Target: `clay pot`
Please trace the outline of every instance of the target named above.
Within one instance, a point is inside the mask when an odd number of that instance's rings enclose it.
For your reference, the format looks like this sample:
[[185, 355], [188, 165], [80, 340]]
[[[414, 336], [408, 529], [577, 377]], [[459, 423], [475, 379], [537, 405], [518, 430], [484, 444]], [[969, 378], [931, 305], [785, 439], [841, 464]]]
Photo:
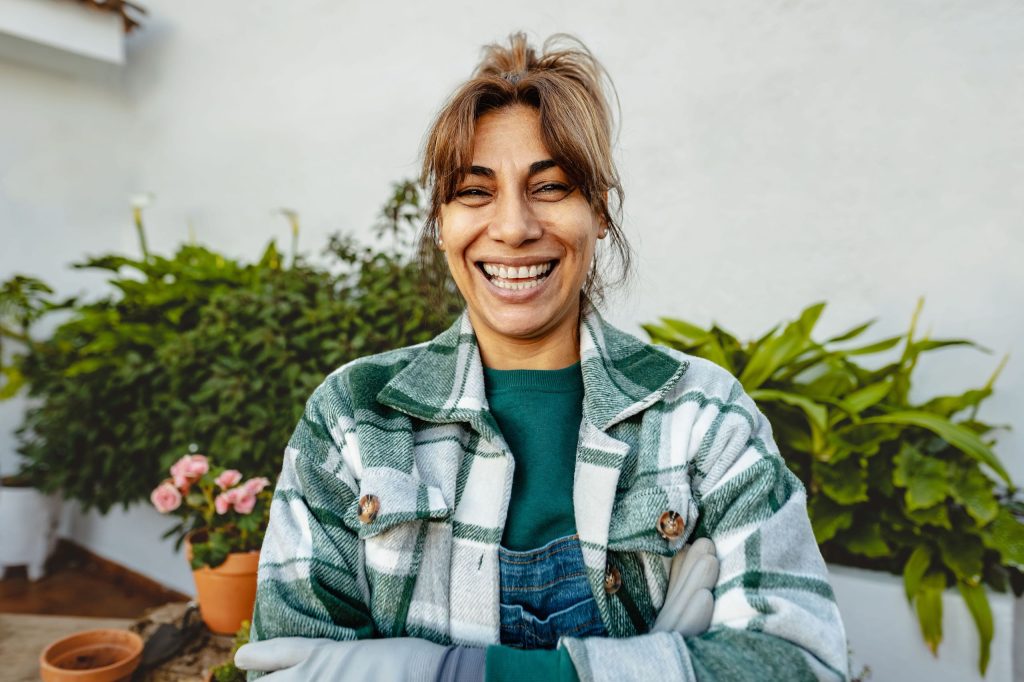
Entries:
[[55, 641], [46, 647], [40, 657], [40, 667], [41, 677], [44, 682], [111, 682], [128, 679], [141, 662], [143, 647], [142, 639], [136, 634], [126, 630], [108, 629], [96, 629], [77, 633]]
[[[243, 621], [252, 619], [256, 594], [258, 565], [260, 552], [253, 551], [244, 553], [230, 553], [224, 563], [214, 568], [206, 566], [200, 569], [193, 570], [193, 574], [201, 616], [208, 629], [217, 634], [235, 634]], [[193, 555], [190, 538], [185, 538], [186, 558], [190, 563]]]

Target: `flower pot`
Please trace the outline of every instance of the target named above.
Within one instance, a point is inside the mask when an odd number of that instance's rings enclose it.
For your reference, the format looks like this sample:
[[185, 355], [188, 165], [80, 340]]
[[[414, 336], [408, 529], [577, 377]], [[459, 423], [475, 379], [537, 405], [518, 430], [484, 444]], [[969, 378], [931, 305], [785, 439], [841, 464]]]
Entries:
[[[213, 568], [207, 566], [192, 571], [202, 619], [211, 631], [218, 634], [235, 634], [244, 620], [251, 620], [255, 602], [257, 582], [257, 571], [260, 553], [254, 551], [242, 553], [230, 553], [223, 564]], [[193, 555], [190, 538], [186, 538], [186, 558], [190, 563]]]
[[57, 539], [56, 531], [59, 518], [60, 498], [55, 495], [48, 495], [32, 487], [16, 487], [0, 485], [0, 574], [6, 566], [26, 565], [29, 580], [37, 580], [43, 576], [45, 563], [55, 547]]
[[126, 630], [108, 629], [97, 629], [77, 633], [55, 641], [46, 647], [40, 657], [40, 671], [43, 682], [113, 682], [119, 680], [128, 680], [141, 661], [143, 646], [142, 639], [136, 634]]
[[932, 682], [1007, 682], [1024, 679], [1024, 599], [1017, 599], [1010, 593], [988, 593], [995, 630], [987, 673], [983, 678], [978, 671], [979, 639], [975, 625], [958, 591], [954, 587], [943, 592], [943, 638], [937, 657], [932, 655], [925, 644], [913, 609], [905, 599], [902, 576], [829, 564], [830, 579], [845, 626], [852, 653], [854, 672], [859, 672], [864, 665], [871, 667], [871, 680], [928, 680]]

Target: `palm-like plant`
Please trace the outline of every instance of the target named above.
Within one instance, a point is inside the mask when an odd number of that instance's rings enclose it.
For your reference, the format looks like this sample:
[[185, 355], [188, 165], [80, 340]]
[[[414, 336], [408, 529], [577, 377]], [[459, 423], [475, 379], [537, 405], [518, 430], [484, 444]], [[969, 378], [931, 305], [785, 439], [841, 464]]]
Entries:
[[[712, 360], [734, 374], [770, 420], [779, 447], [789, 466], [805, 484], [812, 526], [825, 558], [831, 562], [902, 573], [908, 600], [914, 605], [926, 643], [935, 654], [942, 639], [942, 591], [955, 583], [978, 626], [981, 643], [979, 668], [984, 675], [988, 662], [994, 625], [984, 585], [998, 591], [1024, 592], [1024, 502], [993, 449], [995, 427], [977, 419], [977, 412], [1006, 361], [1005, 357], [982, 388], [914, 403], [909, 400], [912, 373], [922, 353], [960, 345], [986, 350], [970, 340], [915, 338], [914, 333], [923, 304], [919, 299], [908, 333], [861, 345], [840, 347], [862, 335], [874, 319], [819, 343], [811, 334], [826, 304], [809, 305], [792, 323], [777, 325], [755, 341], [744, 343], [714, 323], [708, 330], [683, 320], [662, 318], [661, 323], [644, 325], [652, 341]], [[874, 370], [859, 365], [859, 359], [896, 348], [903, 344], [901, 357]]]

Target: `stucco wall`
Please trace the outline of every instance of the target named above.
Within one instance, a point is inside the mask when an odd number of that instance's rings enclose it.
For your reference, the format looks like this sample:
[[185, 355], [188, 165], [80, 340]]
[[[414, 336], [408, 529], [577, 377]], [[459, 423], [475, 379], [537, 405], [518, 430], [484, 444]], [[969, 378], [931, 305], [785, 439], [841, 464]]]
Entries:
[[[625, 227], [638, 251], [638, 279], [631, 292], [609, 302], [608, 317], [631, 330], [663, 314], [705, 323], [714, 319], [743, 337], [753, 337], [817, 299], [830, 302], [820, 326], [822, 336], [876, 316], [875, 338], [905, 330], [917, 296], [928, 297], [921, 328], [943, 337], [968, 336], [993, 349], [994, 355], [950, 349], [920, 363], [919, 397], [983, 384], [1003, 353], [1013, 354], [982, 417], [996, 423], [1019, 424], [1024, 393], [1024, 278], [1019, 269], [1024, 250], [1024, 88], [1024, 5], [1014, 0], [814, 2], [524, 2], [484, 6], [468, 3], [197, 1], [146, 0], [151, 19], [128, 40], [127, 65], [120, 73], [79, 78], [3, 60], [0, 66], [0, 277], [20, 272], [41, 276], [65, 293], [98, 292], [100, 280], [66, 267], [87, 254], [138, 250], [127, 203], [132, 192], [153, 191], [157, 201], [147, 213], [150, 246], [164, 253], [188, 237], [188, 224], [202, 242], [236, 255], [254, 258], [272, 237], [287, 246], [288, 226], [272, 209], [287, 205], [302, 214], [302, 248], [315, 254], [336, 228], [366, 234], [392, 181], [415, 174], [422, 135], [444, 96], [473, 68], [480, 45], [521, 27], [537, 38], [560, 30], [575, 32], [604, 61], [619, 89], [623, 118], [618, 156], [626, 194]], [[161, 519], [119, 514], [104, 520], [72, 513], [64, 529], [101, 553], [189, 591], [188, 575], [154, 535]], [[14, 468], [13, 435], [25, 403], [0, 403], [0, 471]], [[1024, 479], [1024, 434], [1002, 434], [998, 451], [1018, 479]]]

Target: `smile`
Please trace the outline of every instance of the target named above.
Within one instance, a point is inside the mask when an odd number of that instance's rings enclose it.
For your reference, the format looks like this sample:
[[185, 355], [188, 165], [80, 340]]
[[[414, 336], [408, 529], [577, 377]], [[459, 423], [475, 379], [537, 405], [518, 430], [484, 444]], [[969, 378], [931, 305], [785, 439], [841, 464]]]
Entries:
[[494, 263], [478, 262], [477, 265], [491, 283], [499, 288], [511, 290], [518, 290], [529, 289], [539, 286], [549, 275], [558, 263], [557, 259], [552, 261], [517, 267]]

